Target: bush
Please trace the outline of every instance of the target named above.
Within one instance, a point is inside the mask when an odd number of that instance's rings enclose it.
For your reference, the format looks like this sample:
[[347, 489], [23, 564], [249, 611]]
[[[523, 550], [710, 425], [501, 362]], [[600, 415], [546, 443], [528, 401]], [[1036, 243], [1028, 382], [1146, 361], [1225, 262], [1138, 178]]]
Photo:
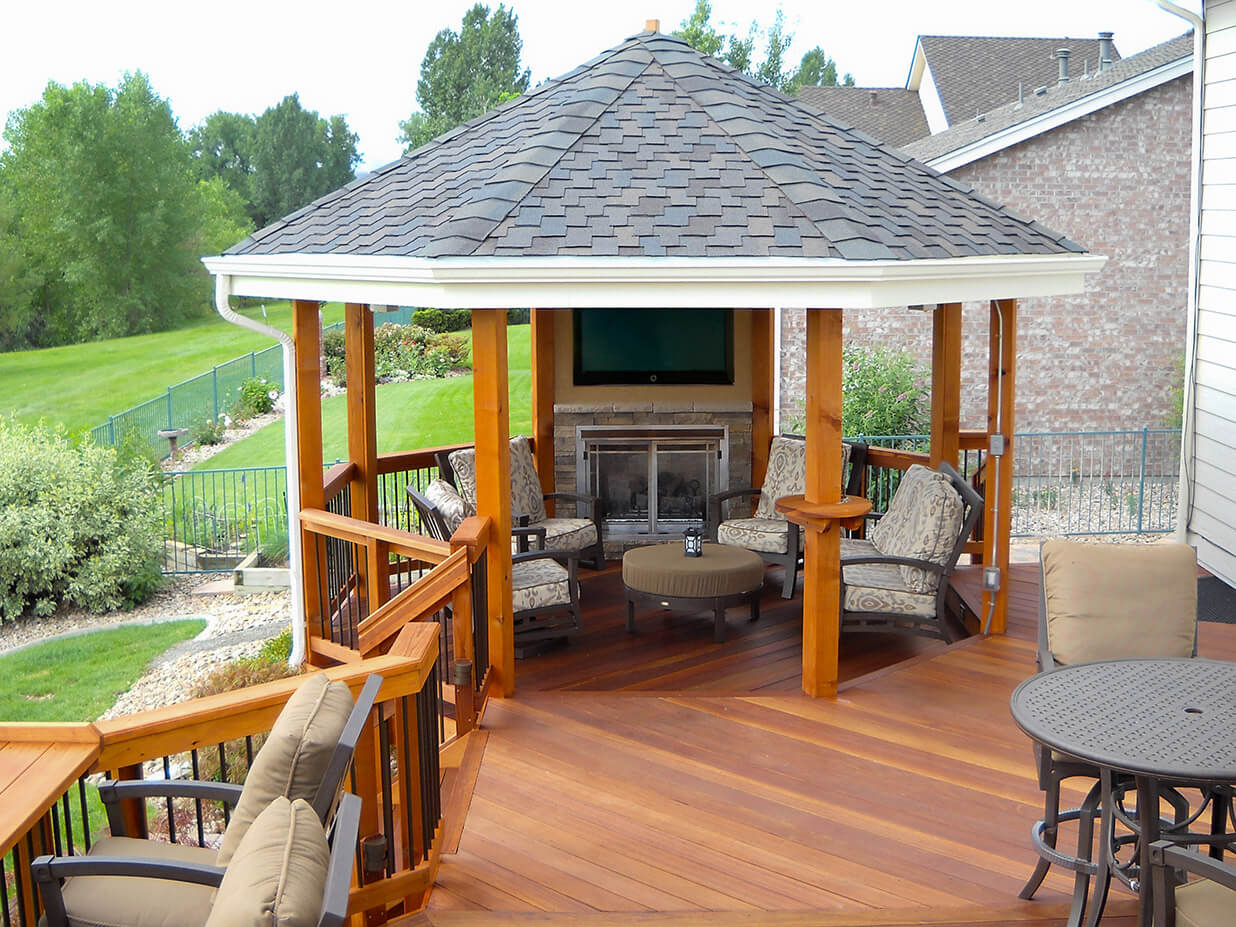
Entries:
[[346, 383], [346, 337], [344, 331], [337, 329], [333, 329], [324, 333], [323, 342], [323, 354], [325, 359], [328, 378], [340, 387]]
[[530, 309], [525, 308], [523, 309], [508, 309], [507, 314], [507, 321], [509, 325], [530, 324]]
[[217, 445], [224, 440], [227, 425], [225, 417], [221, 415], [218, 420], [208, 417], [200, 420], [192, 425], [189, 429], [189, 438], [191, 443], [201, 445]]
[[0, 418], [0, 620], [12, 620], [26, 613], [48, 616], [64, 601], [98, 612], [129, 607], [143, 600], [161, 584], [162, 528], [159, 505], [158, 472], [137, 454], [122, 458], [115, 450], [88, 442], [73, 447], [64, 432], [23, 426]]
[[436, 333], [451, 332], [469, 329], [471, 325], [471, 311], [466, 309], [449, 309], [445, 310], [432, 308], [414, 310], [411, 320], [412, 324]]
[[378, 382], [402, 382], [415, 379], [444, 377], [457, 367], [467, 366], [468, 346], [465, 338], [455, 335], [433, 333], [417, 325], [397, 325], [388, 323], [377, 328], [374, 335], [375, 351], [375, 374]]
[[278, 390], [272, 386], [266, 378], [254, 378], [246, 378], [238, 388], [239, 397], [233, 409], [234, 417], [241, 420], [268, 413], [273, 409], [274, 400], [278, 398]]
[[[907, 351], [853, 346], [844, 349], [842, 382], [843, 398], [842, 433], [847, 437], [920, 434], [926, 426], [926, 401], [930, 392], [922, 385], [925, 375]], [[790, 432], [803, 433], [806, 416], [801, 412], [790, 419]]]

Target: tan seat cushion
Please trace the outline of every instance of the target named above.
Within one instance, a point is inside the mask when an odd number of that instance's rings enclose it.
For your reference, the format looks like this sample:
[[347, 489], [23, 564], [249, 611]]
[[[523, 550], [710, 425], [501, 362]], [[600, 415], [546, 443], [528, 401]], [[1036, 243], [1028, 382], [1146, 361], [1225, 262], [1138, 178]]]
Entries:
[[241, 798], [233, 812], [218, 853], [218, 865], [226, 866], [251, 823], [276, 797], [301, 798], [313, 801], [354, 704], [351, 692], [344, 682], [330, 682], [320, 672], [308, 676], [286, 704], [247, 774]]
[[513, 611], [520, 612], [570, 603], [569, 573], [562, 565], [551, 559], [534, 559], [527, 561], [514, 563], [512, 567], [512, 589]]
[[879, 612], [931, 618], [936, 614], [934, 594], [918, 594], [908, 589], [898, 565], [875, 563], [844, 564], [847, 557], [879, 556], [879, 552], [871, 541], [859, 539], [841, 538], [842, 573], [845, 585], [844, 589], [843, 610], [850, 612]]
[[1209, 880], [1201, 880], [1176, 888], [1176, 924], [1180, 927], [1236, 927], [1236, 891]]
[[330, 853], [322, 825], [312, 807], [303, 800], [292, 801], [279, 797], [272, 801], [255, 820], [237, 847], [220, 885], [206, 925], [210, 927], [315, 927], [321, 911]]
[[62, 891], [69, 927], [199, 927], [208, 922], [215, 890], [212, 886], [155, 878], [104, 876], [80, 876], [65, 880]]
[[93, 842], [89, 852], [89, 856], [114, 857], [143, 857], [196, 863], [208, 865], [217, 865], [217, 851], [209, 847], [202, 847], [130, 837], [104, 837]]
[[756, 551], [785, 554], [788, 550], [789, 533], [790, 523], [783, 518], [753, 518], [732, 519], [722, 522], [717, 528], [717, 541], [722, 544], [737, 546]]
[[1057, 539], [1043, 543], [1041, 557], [1049, 650], [1058, 662], [1069, 664], [1091, 660], [1148, 657], [1187, 657], [1193, 654], [1197, 616], [1196, 554], [1192, 548], [1182, 544], [1092, 544]]

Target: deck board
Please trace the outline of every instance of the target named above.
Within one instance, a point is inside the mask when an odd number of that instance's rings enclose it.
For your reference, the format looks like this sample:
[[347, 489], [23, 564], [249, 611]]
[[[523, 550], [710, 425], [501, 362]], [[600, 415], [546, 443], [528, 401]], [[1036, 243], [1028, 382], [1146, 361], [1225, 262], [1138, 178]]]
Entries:
[[[975, 927], [1020, 922], [1063, 923], [1071, 881], [1054, 871], [1032, 903], [1015, 898], [1034, 861], [1028, 830], [1042, 809], [1029, 744], [1009, 719], [1008, 698], [1016, 684], [1033, 673], [1038, 565], [1014, 565], [1008, 635], [949, 644], [865, 635], [856, 647], [843, 647], [844, 686], [836, 699], [809, 699], [797, 692], [799, 600], [783, 605], [774, 598], [754, 625], [731, 612], [731, 641], [714, 646], [706, 619], [646, 614], [635, 636], [623, 632], [620, 587], [613, 570], [584, 578], [590, 631], [561, 650], [517, 664], [518, 697], [489, 703], [484, 719], [488, 739], [457, 853], [445, 855], [428, 909], [405, 924], [468, 927], [508, 924], [646, 925], [650, 927], [825, 927], [848, 924], [891, 927], [913, 923]], [[1201, 655], [1236, 660], [1236, 625], [1204, 625], [1199, 632]], [[1116, 892], [1103, 922], [1132, 924], [1133, 898]], [[978, 576], [962, 575], [961, 594], [977, 598]]]

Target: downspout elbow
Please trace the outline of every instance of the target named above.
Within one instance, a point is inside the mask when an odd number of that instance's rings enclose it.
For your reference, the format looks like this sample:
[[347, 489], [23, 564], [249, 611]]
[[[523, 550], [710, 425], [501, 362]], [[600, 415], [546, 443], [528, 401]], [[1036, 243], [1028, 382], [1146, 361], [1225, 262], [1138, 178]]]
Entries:
[[297, 432], [297, 414], [295, 345], [291, 335], [265, 324], [238, 314], [230, 307], [231, 279], [226, 275], [216, 275], [215, 308], [219, 315], [230, 323], [274, 339], [281, 345], [285, 393], [285, 453], [287, 477], [286, 482], [289, 558], [291, 583], [290, 596], [290, 613], [292, 644], [288, 661], [290, 666], [297, 667], [306, 659], [306, 630], [301, 538], [298, 519], [300, 507], [296, 436]]

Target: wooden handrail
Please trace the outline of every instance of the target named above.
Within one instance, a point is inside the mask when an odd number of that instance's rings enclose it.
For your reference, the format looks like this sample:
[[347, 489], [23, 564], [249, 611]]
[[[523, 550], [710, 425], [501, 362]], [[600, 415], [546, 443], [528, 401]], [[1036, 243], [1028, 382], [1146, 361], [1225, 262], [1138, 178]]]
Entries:
[[405, 531], [319, 510], [307, 509], [300, 512], [300, 520], [303, 527], [317, 534], [348, 541], [366, 548], [377, 542], [388, 544], [391, 552], [429, 563], [439, 563], [450, 555], [450, 545], [444, 542]]
[[361, 621], [357, 629], [359, 649], [364, 654], [374, 653], [390, 638], [410, 623], [418, 622], [450, 603], [457, 588], [469, 582], [470, 577], [467, 550], [462, 548], [452, 553], [428, 573]]
[[873, 446], [868, 449], [866, 463], [868, 467], [899, 469], [904, 471], [914, 464], [930, 465], [930, 457], [927, 453], [875, 447]]
[[435, 468], [437, 464], [435, 455], [442, 452], [448, 453], [452, 451], [473, 446], [469, 443], [464, 443], [381, 454], [377, 458], [377, 474], [386, 474], [414, 470]]
[[355, 464], [349, 461], [343, 461], [332, 466], [324, 473], [324, 503], [328, 504], [336, 498], [350, 483], [355, 475], [356, 468]]
[[989, 438], [987, 432], [980, 430], [962, 430], [959, 434], [959, 450], [965, 451], [982, 450], [987, 450]]
[[[301, 676], [293, 677], [95, 723], [103, 742], [101, 751], [90, 771], [112, 770], [163, 756], [187, 751], [269, 730], [286, 701], [304, 680]], [[420, 692], [426, 681], [437, 657], [437, 640], [414, 657], [389, 655], [321, 670], [331, 679], [344, 681], [357, 693], [370, 674], [377, 673], [384, 678], [377, 700], [384, 701]]]
[[475, 563], [486, 549], [490, 527], [490, 517], [475, 515], [465, 518], [458, 529], [452, 535], [449, 542], [452, 550], [467, 548], [469, 563]]

